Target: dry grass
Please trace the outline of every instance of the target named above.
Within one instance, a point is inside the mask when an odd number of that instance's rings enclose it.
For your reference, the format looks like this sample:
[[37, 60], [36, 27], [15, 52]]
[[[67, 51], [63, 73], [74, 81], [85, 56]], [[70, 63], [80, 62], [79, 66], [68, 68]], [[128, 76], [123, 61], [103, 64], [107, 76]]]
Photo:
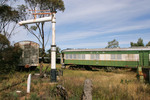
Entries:
[[[65, 69], [63, 73], [64, 73], [64, 75], [60, 77], [57, 83], [58, 84], [50, 84], [50, 78], [42, 78], [44, 79], [36, 78], [32, 77], [31, 91], [30, 95], [26, 93], [26, 85], [27, 87], [26, 81], [16, 86], [1, 92], [0, 93], [0, 99], [8, 99], [31, 100], [39, 100], [43, 99], [50, 100], [60, 100], [60, 97], [57, 97], [55, 94], [56, 85], [59, 84], [63, 85], [66, 89], [68, 93], [69, 97], [69, 100], [79, 100], [81, 97], [83, 89], [83, 84], [86, 78], [87, 79], [91, 79], [93, 84], [93, 100], [143, 100], [150, 100], [150, 85], [137, 81], [136, 77], [136, 73], [131, 71], [129, 69], [117, 70], [113, 71], [115, 72], [105, 72], [104, 70], [94, 71], [73, 70]], [[9, 75], [3, 76], [0, 77], [5, 77], [5, 79], [1, 80], [0, 85], [0, 89], [7, 86], [24, 79], [25, 76], [29, 74], [29, 72], [17, 72], [17, 73]], [[16, 93], [16, 90], [20, 90], [22, 91], [20, 94]], [[58, 70], [61, 66], [62, 65], [57, 65]], [[34, 71], [30, 73], [34, 73], [36, 71]]]
[[136, 78], [136, 73], [129, 70], [119, 70], [118, 69], [117, 74], [113, 72], [109, 72], [109, 73], [102, 70], [98, 71], [89, 71], [71, 70], [64, 70], [64, 76], [62, 77], [61, 78], [58, 83], [61, 84], [68, 90], [70, 98], [80, 99], [82, 93], [84, 80], [87, 79], [87, 78], [92, 80], [93, 84], [93, 100], [99, 100], [97, 99], [104, 100], [108, 100], [112, 99], [119, 100], [138, 100], [136, 99], [143, 100], [149, 100], [150, 98], [150, 87], [149, 85], [144, 83], [140, 83]]

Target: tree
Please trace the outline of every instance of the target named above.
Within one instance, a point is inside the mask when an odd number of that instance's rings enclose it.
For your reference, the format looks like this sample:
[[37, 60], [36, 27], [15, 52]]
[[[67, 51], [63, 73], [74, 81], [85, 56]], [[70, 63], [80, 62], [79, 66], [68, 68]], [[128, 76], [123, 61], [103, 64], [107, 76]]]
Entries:
[[18, 47], [16, 47], [10, 46], [10, 42], [9, 41], [4, 35], [0, 34], [0, 74], [7, 74], [7, 73], [15, 71], [17, 64], [19, 63], [20, 57], [22, 53], [20, 48]]
[[116, 39], [113, 40], [109, 42], [108, 41], [108, 46], [105, 48], [118, 48], [119, 47], [119, 43], [120, 42], [116, 41]]
[[[64, 3], [62, 0], [25, 0], [25, 2], [27, 6], [22, 5], [20, 6], [19, 6], [18, 10], [19, 8], [19, 12], [22, 16], [22, 18], [26, 16], [27, 17], [26, 15], [27, 15], [26, 9], [31, 9], [32, 12], [35, 13], [35, 10], [48, 10], [49, 8], [51, 13], [54, 9], [59, 11], [63, 11], [65, 10]], [[45, 47], [47, 43], [48, 40], [45, 40], [45, 32], [44, 30], [45, 22], [42, 22], [34, 24], [34, 26], [26, 25], [23, 26], [33, 35], [37, 38], [39, 42], [42, 46], [42, 60], [44, 60], [45, 51]], [[48, 15], [38, 15], [39, 18], [47, 16], [50, 16]], [[28, 18], [23, 18], [26, 20]], [[40, 11], [42, 12], [44, 11]], [[33, 17], [35, 17], [34, 15]]]
[[10, 42], [9, 41], [4, 35], [0, 34], [0, 51], [4, 50], [3, 49], [8, 47], [9, 45], [10, 47]]
[[0, 0], [0, 5], [2, 5], [6, 4], [7, 1], [10, 1], [8, 0]]
[[[1, 11], [0, 16], [0, 33], [4, 35], [9, 39], [10, 37], [13, 33], [17, 25], [18, 21], [20, 17], [18, 11], [13, 8], [12, 7], [5, 4], [8, 0], [2, 0], [0, 3], [1, 3], [0, 6], [0, 13]], [[11, 28], [10, 26], [11, 24]]]
[[5, 4], [9, 1], [18, 1], [16, 0], [0, 0], [0, 5], [4, 5]]
[[150, 40], [146, 45], [146, 46], [150, 46]]
[[132, 43], [130, 43], [131, 47], [144, 47], [143, 39], [141, 38], [139, 38], [137, 42], [137, 43], [130, 42]]

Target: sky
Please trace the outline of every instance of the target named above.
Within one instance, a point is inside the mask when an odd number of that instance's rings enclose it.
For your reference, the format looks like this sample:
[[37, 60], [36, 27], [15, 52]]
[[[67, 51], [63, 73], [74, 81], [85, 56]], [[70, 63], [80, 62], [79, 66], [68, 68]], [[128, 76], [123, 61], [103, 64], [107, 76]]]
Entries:
[[[142, 38], [145, 45], [146, 44], [150, 41], [150, 0], [64, 0], [65, 8], [66, 8], [64, 12], [60, 12], [58, 11], [56, 15], [56, 45], [62, 49], [71, 48], [105, 48], [108, 44], [108, 42], [114, 40], [112, 39], [116, 39], [119, 43], [120, 48], [126, 48], [130, 47], [130, 42], [137, 42], [138, 38]], [[27, 32], [28, 31], [22, 28], [24, 27], [19, 27], [16, 32], [18, 32], [16, 34], [12, 36], [11, 40], [14, 44], [15, 43], [19, 41], [30, 40], [39, 43], [37, 39], [34, 36]], [[45, 25], [46, 37], [50, 39], [49, 40], [46, 46], [47, 51], [50, 47], [52, 38], [51, 34], [52, 34], [51, 22], [47, 22], [46, 27]], [[16, 3], [20, 4], [22, 2], [20, 1]]]

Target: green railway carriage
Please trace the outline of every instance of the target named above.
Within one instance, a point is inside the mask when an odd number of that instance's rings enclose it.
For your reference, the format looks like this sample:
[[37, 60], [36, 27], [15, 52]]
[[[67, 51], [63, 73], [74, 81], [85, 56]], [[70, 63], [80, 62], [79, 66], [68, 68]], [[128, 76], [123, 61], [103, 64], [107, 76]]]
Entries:
[[118, 48], [96, 49], [68, 49], [62, 50], [61, 61], [62, 64], [65, 65], [85, 65], [96, 66], [117, 67], [129, 67], [136, 68], [138, 66], [142, 66], [144, 68], [150, 68], [150, 47], [142, 47], [138, 48]]

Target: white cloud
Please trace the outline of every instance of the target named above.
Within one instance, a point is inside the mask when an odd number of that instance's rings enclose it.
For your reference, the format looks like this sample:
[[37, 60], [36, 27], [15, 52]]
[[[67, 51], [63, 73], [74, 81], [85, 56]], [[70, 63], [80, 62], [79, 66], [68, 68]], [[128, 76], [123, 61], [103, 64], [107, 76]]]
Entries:
[[150, 20], [146, 21], [140, 23], [142, 24], [137, 24], [137, 26], [134, 22], [134, 25], [127, 26], [123, 26], [119, 27], [118, 25], [118, 28], [106, 29], [108, 28], [101, 29], [97, 29], [89, 31], [83, 31], [69, 32], [64, 34], [62, 33], [63, 34], [58, 34], [57, 37], [57, 41], [70, 41], [79, 39], [83, 39], [98, 35], [109, 34], [115, 33], [118, 32], [126, 32], [134, 30], [146, 29], [149, 28], [150, 24]]
[[66, 2], [66, 10], [64, 13], [58, 14], [57, 18], [58, 22], [58, 24], [62, 25], [63, 24], [77, 22], [82, 22], [86, 23], [86, 21], [90, 21], [89, 22], [93, 21], [97, 20], [96, 21], [104, 23], [106, 22], [108, 23], [112, 21], [112, 22], [122, 20], [122, 21], [127, 20], [129, 20], [136, 17], [141, 15], [142, 14], [148, 13], [150, 8], [150, 1], [148, 0], [127, 0], [123, 1], [113, 0], [106, 1], [102, 0], [76, 0], [74, 1], [70, 0]]
[[67, 48], [65, 47], [70, 48], [90, 48], [88, 47], [93, 48], [98, 47], [96, 48], [106, 47], [107, 45], [107, 43], [105, 42], [92, 42], [94, 43], [91, 42], [89, 43], [82, 43], [71, 45], [63, 45], [59, 47], [63, 48]]

